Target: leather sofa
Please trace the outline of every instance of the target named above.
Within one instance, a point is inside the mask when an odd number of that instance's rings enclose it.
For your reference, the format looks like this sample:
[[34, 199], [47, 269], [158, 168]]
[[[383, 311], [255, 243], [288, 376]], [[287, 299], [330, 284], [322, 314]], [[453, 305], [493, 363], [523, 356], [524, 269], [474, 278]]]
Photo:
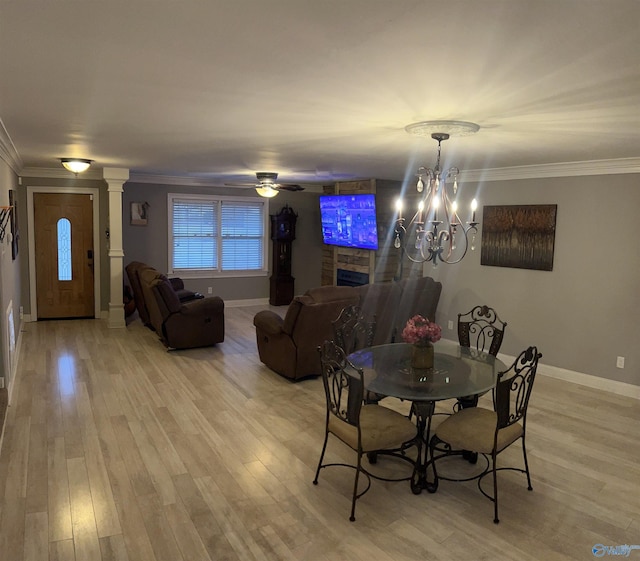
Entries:
[[[149, 266], [137, 268], [141, 304], [147, 315], [148, 326], [155, 331], [165, 346], [174, 349], [181, 349], [210, 346], [224, 341], [225, 332], [224, 315], [224, 301], [219, 297], [192, 297], [198, 293], [185, 294], [183, 287], [176, 289], [173, 282], [162, 273]], [[181, 293], [185, 301], [180, 300]]]
[[407, 320], [416, 313], [434, 320], [443, 284], [428, 277], [424, 277], [396, 282], [370, 284], [356, 287], [326, 286], [310, 289], [304, 295], [295, 297], [283, 317], [271, 310], [263, 310], [255, 315], [254, 323], [260, 360], [272, 370], [285, 377], [296, 380], [321, 374], [317, 347], [325, 340], [333, 338], [331, 322], [337, 318], [343, 308], [349, 305], [359, 305], [370, 319], [375, 317], [376, 325], [374, 344], [396, 342]]

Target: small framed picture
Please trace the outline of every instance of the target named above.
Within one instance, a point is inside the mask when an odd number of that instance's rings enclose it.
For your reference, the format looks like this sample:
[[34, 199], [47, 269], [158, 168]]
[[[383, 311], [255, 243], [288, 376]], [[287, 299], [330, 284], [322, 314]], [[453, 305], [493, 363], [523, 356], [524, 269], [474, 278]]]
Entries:
[[131, 202], [131, 214], [130, 223], [131, 225], [146, 226], [148, 222], [148, 209], [149, 205], [145, 202]]

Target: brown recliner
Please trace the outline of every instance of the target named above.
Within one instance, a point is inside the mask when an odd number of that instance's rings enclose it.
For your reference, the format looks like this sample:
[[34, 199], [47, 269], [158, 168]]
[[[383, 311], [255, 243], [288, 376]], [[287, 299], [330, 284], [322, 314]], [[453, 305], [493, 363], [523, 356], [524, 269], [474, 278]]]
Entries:
[[147, 268], [139, 271], [140, 283], [151, 325], [166, 346], [175, 349], [181, 349], [208, 346], [223, 342], [225, 333], [224, 318], [224, 303], [222, 299], [216, 296], [192, 300], [182, 303], [168, 278], [153, 268]]
[[[141, 271], [148, 269], [156, 270], [149, 265], [138, 261], [131, 261], [125, 268], [129, 281], [130, 286], [133, 293], [133, 297], [138, 314], [143, 324], [152, 329], [149, 314], [145, 300], [139, 276]], [[204, 296], [199, 293], [185, 289], [182, 279], [178, 278], [171, 278], [169, 281], [176, 292], [181, 302], [187, 302], [196, 299], [200, 299]]]
[[443, 284], [428, 276], [399, 282], [379, 283], [355, 287], [337, 286], [324, 286], [308, 290], [304, 295], [295, 297], [289, 306], [284, 319], [271, 310], [260, 311], [254, 318], [260, 360], [271, 369], [288, 378], [296, 380], [321, 373], [317, 349], [325, 340], [333, 338], [332, 323], [346, 306], [358, 304], [366, 317], [376, 322], [373, 345], [402, 341], [400, 335], [408, 319], [418, 313], [434, 321]]
[[284, 318], [270, 310], [259, 311], [254, 318], [260, 360], [271, 369], [281, 375], [294, 380], [322, 374], [317, 349], [325, 340], [332, 338], [333, 334], [331, 322], [337, 318], [344, 307], [351, 305], [358, 304], [359, 294], [357, 290], [351, 287], [326, 286], [308, 290], [304, 295], [295, 297], [289, 306]]

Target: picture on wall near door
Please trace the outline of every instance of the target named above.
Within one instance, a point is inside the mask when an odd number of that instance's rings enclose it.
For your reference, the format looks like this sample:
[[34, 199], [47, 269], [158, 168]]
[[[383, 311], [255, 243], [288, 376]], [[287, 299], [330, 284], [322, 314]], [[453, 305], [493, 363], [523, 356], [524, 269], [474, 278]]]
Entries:
[[146, 202], [131, 202], [131, 215], [130, 224], [133, 225], [146, 226], [148, 222], [148, 209], [150, 205]]
[[9, 206], [13, 207], [10, 217], [10, 222], [12, 239], [11, 243], [12, 249], [12, 260], [16, 259], [18, 254], [19, 246], [18, 213], [16, 196], [14, 190], [9, 190]]
[[483, 206], [481, 265], [552, 271], [553, 267], [557, 205], [511, 205], [507, 206]]

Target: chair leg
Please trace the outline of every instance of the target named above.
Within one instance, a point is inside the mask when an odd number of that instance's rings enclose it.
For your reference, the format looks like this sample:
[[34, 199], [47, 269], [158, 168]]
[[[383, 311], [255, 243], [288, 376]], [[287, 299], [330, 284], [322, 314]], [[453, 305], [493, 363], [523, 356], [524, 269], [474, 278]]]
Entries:
[[524, 434], [522, 438], [523, 455], [525, 467], [526, 477], [527, 475], [528, 489], [529, 491], [533, 490], [531, 482], [527, 456], [526, 452], [525, 439]]
[[325, 437], [322, 449], [317, 468], [314, 480], [313, 479], [313, 484], [317, 486], [318, 482], [319, 473], [321, 469], [324, 456], [327, 445], [328, 439], [328, 431], [325, 432]]
[[494, 497], [494, 523], [499, 523], [498, 512], [498, 495], [497, 478], [496, 461], [497, 457], [495, 449], [492, 454], [492, 467], [493, 475]]
[[350, 521], [355, 521], [355, 511], [356, 501], [358, 497], [357, 494], [359, 477], [361, 469], [362, 453], [358, 451], [358, 456], [356, 472], [354, 480], [354, 487], [353, 492], [351, 513], [350, 517]]

